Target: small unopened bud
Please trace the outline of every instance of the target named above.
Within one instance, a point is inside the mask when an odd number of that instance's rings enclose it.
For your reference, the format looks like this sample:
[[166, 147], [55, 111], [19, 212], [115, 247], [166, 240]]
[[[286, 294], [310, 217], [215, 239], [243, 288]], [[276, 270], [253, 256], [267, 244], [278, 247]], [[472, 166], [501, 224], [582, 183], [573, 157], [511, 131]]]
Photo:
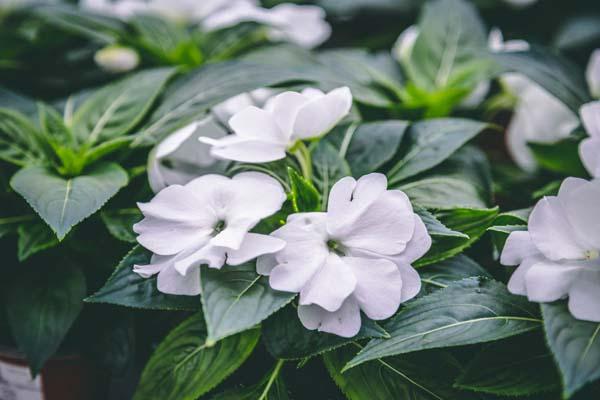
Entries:
[[110, 45], [100, 50], [95, 53], [94, 58], [96, 64], [106, 71], [113, 73], [123, 73], [135, 69], [138, 65], [140, 60], [137, 52], [133, 49], [128, 47], [114, 45]]

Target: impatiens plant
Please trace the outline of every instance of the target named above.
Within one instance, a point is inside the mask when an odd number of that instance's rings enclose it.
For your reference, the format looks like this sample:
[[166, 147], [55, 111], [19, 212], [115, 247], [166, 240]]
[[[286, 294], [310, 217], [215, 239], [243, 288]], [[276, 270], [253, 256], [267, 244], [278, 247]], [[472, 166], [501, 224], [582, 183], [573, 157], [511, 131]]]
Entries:
[[0, 250], [0, 398], [86, 399], [183, 400], [272, 399], [567, 400], [595, 400], [600, 389], [600, 106], [598, 99], [600, 22], [586, 2], [573, 2], [574, 15], [549, 2], [440, 0], [396, 2], [363, 0], [294, 2], [243, 0], [86, 0], [0, 3]]

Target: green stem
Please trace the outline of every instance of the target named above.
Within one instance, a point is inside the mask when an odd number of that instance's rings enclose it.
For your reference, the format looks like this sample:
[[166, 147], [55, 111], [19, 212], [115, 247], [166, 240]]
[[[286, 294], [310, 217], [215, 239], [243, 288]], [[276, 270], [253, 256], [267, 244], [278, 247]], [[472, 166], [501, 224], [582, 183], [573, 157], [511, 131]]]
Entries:
[[273, 384], [277, 378], [283, 365], [284, 365], [285, 361], [280, 359], [281, 360], [278, 360], [272, 373], [268, 381], [266, 386], [258, 400], [266, 400], [269, 392]]
[[312, 160], [310, 152], [306, 146], [303, 142], [299, 141], [293, 148], [295, 150], [293, 154], [294, 154], [298, 161], [299, 162], [303, 177], [309, 181], [313, 180], [312, 179]]

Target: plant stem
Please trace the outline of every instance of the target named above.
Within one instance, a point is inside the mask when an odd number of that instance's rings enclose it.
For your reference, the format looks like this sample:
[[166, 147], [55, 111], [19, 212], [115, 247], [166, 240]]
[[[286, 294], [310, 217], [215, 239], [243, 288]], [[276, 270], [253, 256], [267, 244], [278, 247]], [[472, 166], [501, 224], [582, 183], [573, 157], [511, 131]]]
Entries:
[[279, 359], [281, 360], [278, 360], [272, 373], [268, 381], [266, 386], [258, 400], [266, 400], [269, 392], [273, 384], [277, 378], [283, 365], [286, 361]]
[[312, 160], [310, 152], [306, 146], [303, 142], [299, 141], [294, 147], [294, 154], [298, 161], [299, 162], [303, 177], [309, 181], [313, 180], [312, 179]]

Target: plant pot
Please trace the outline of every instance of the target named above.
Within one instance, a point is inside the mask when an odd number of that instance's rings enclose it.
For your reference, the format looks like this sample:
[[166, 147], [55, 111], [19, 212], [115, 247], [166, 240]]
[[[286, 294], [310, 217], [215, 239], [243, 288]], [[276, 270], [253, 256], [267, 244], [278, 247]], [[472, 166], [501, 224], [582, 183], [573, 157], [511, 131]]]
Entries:
[[98, 389], [98, 373], [92, 365], [79, 355], [59, 355], [50, 359], [36, 378], [32, 379], [27, 362], [23, 354], [10, 348], [0, 347], [0, 399], [5, 400], [76, 400], [101, 398]]

